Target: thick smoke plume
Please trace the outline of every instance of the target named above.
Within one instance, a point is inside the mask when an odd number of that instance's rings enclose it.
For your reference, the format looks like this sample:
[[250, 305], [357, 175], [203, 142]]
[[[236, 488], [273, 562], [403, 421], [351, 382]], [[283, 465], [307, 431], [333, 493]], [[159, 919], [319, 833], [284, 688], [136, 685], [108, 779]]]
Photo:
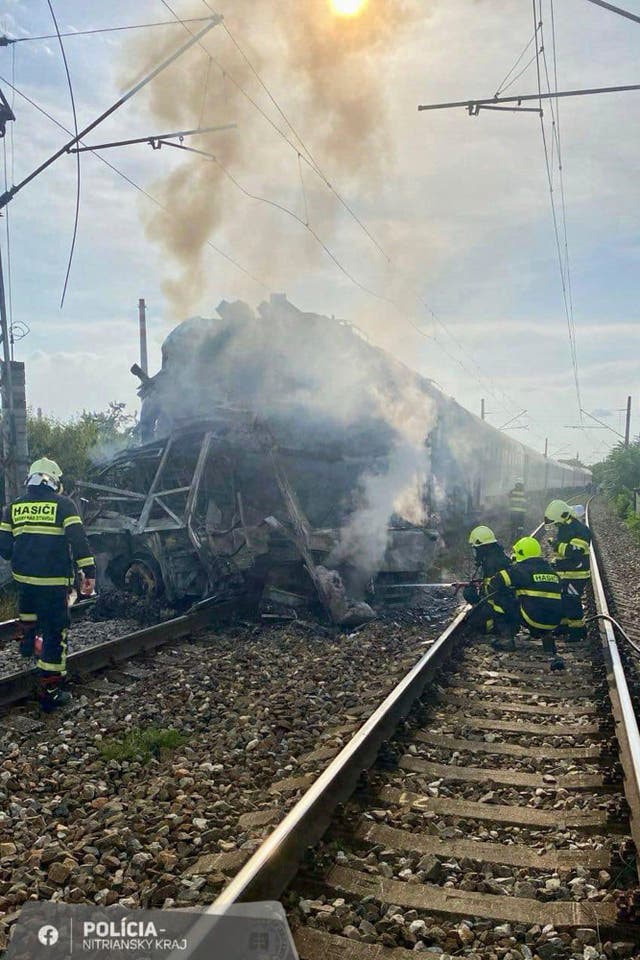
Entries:
[[[161, 130], [238, 123], [236, 132], [200, 136], [188, 144], [215, 154], [219, 163], [182, 153], [178, 167], [153, 190], [171, 213], [156, 210], [147, 221], [148, 236], [161, 246], [178, 276], [165, 282], [165, 291], [177, 315], [184, 316], [200, 299], [207, 279], [203, 260], [207, 241], [254, 219], [257, 205], [240, 193], [227, 174], [276, 201], [300, 208], [301, 187], [296, 155], [240, 91], [241, 86], [308, 159], [307, 152], [260, 84], [255, 74], [223, 26], [215, 27], [206, 38], [156, 79], [140, 96], [146, 99], [146, 109]], [[393, 159], [393, 145], [386, 129], [383, 55], [400, 29], [425, 12], [415, 0], [368, 0], [360, 14], [352, 18], [337, 16], [329, 0], [237, 0], [216, 5], [253, 65], [272, 90], [316, 161], [343, 186], [355, 183], [363, 190], [375, 189], [375, 179]], [[152, 30], [130, 53], [145, 69], [159, 62], [187, 36], [176, 29], [161, 38]], [[327, 241], [331, 237], [325, 221], [336, 201], [305, 162], [301, 163], [312, 203], [314, 191], [322, 189], [322, 209], [311, 211], [323, 224]], [[278, 229], [273, 236], [260, 236], [260, 249], [276, 259]], [[180, 6], [180, 15], [202, 17], [202, 5]], [[253, 232], [245, 231], [245, 249], [253, 246]]]

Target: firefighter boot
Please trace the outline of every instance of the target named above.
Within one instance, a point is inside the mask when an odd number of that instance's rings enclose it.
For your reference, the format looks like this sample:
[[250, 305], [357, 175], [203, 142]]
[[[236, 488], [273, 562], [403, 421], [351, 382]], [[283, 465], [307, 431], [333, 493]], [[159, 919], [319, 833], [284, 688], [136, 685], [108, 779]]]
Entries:
[[515, 638], [511, 636], [501, 638], [497, 638], [492, 641], [491, 645], [494, 651], [499, 652], [514, 652], [516, 649]]
[[38, 699], [41, 710], [46, 713], [50, 713], [70, 703], [72, 699], [71, 695], [68, 691], [64, 689], [64, 677], [40, 677], [38, 692]]
[[555, 640], [553, 636], [544, 636], [542, 640], [543, 651], [550, 655], [550, 668], [552, 671], [565, 670], [565, 662], [559, 655], [557, 651]]

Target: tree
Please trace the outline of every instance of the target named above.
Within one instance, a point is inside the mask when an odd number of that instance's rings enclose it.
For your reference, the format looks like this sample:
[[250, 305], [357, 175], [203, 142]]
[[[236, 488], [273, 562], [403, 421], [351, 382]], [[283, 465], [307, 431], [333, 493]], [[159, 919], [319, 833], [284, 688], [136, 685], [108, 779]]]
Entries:
[[93, 412], [85, 411], [75, 419], [64, 421], [51, 417], [35, 417], [29, 412], [27, 423], [28, 440], [31, 461], [46, 456], [56, 461], [63, 470], [65, 487], [68, 491], [76, 481], [86, 476], [91, 465], [107, 458], [131, 443], [136, 421], [135, 415], [126, 414], [124, 403], [111, 402], [106, 412]]

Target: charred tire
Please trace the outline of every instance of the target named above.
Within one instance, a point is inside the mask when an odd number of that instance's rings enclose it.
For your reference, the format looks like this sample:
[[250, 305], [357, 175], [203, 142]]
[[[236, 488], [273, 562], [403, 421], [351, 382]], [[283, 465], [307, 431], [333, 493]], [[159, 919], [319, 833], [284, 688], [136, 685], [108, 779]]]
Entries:
[[164, 585], [160, 566], [151, 554], [141, 554], [133, 557], [129, 564], [124, 576], [124, 586], [127, 591], [145, 600], [154, 600], [164, 593]]

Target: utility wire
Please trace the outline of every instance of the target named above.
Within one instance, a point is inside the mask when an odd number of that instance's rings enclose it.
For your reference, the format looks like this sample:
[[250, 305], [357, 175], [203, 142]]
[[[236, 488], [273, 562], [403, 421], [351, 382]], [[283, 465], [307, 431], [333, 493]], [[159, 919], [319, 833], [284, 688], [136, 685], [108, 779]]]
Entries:
[[[307, 154], [312, 168], [364, 232], [369, 239], [385, 259], [389, 260], [387, 253], [366, 225], [356, 213], [352, 207], [333, 185], [318, 163], [310, 150], [283, 110], [235, 37], [231, 32], [226, 22], [222, 23], [223, 28], [249, 67], [288, 126]], [[210, 10], [209, 5], [205, 4]]]
[[[579, 414], [581, 418], [582, 403], [578, 372], [576, 348], [564, 266], [553, 186], [553, 178], [550, 163], [549, 150], [546, 133], [542, 105], [542, 82], [540, 57], [545, 48], [536, 45], [536, 64], [539, 106], [539, 115], [546, 170], [551, 203], [552, 216], [561, 281], [564, 307], [568, 330], [571, 357]], [[537, 0], [533, 0], [533, 6], [534, 28], [538, 24], [542, 25], [542, 10], [540, 1], [540, 12], [539, 16]]]
[[[144, 196], [151, 202], [170, 216], [175, 216], [174, 212], [131, 178], [113, 163], [94, 150], [89, 150], [93, 155], [122, 179]], [[209, 239], [205, 243], [220, 256], [248, 277], [259, 286], [268, 291], [273, 289], [273, 285], [259, 278], [232, 256], [226, 253]], [[71, 131], [30, 97], [3, 77], [0, 75], [0, 81], [11, 89], [21, 98], [28, 103], [57, 127], [70, 135]]]
[[[0, 37], [0, 46], [13, 45], [28, 41], [41, 41], [60, 38], [64, 38], [102, 34], [152, 28], [164, 26], [176, 26], [175, 20], [168, 20], [128, 25], [73, 31], [43, 35], [30, 35], [19, 37], [12, 37], [4, 36]], [[203, 17], [201, 18], [189, 18], [184, 21], [188, 23], [197, 23], [204, 22], [210, 18]]]
[[[534, 33], [511, 68], [496, 89], [495, 97], [498, 97], [504, 89], [506, 89], [505, 85], [513, 73], [517, 68], [533, 42], [537, 44], [537, 26]], [[527, 65], [527, 67], [532, 63], [535, 58], [535, 53]], [[511, 86], [515, 78], [509, 81], [508, 86]], [[517, 75], [519, 77], [524, 70]]]
[[[63, 307], [69, 280], [77, 236], [79, 220], [81, 189], [81, 165], [80, 154], [76, 152], [76, 190], [74, 224], [68, 261], [59, 309]], [[74, 134], [77, 139], [78, 133], [77, 116], [74, 93], [69, 67], [63, 42], [53, 7], [52, 0], [47, 0], [47, 2], [58, 38], [65, 70], [73, 114]]]
[[[311, 152], [241, 47], [238, 41], [231, 33], [224, 22], [224, 28], [276, 108], [278, 112], [301, 145], [307, 156], [301, 153], [300, 149], [219, 61], [212, 56], [213, 61], [221, 72], [224, 79], [228, 79], [296, 154], [300, 161], [304, 161], [320, 178], [334, 194], [368, 236], [390, 265], [394, 266], [392, 259], [376, 240], [365, 225], [330, 182], [315, 160]], [[378, 299], [389, 303], [399, 310], [410, 325], [423, 336], [436, 339], [410, 320], [395, 302], [372, 291], [350, 275], [350, 273], [339, 263], [340, 270], [361, 289]], [[418, 297], [418, 303], [428, 311], [434, 320], [444, 329], [447, 334], [469, 358], [476, 367], [477, 363], [468, 352], [422, 299]], [[475, 380], [499, 403], [503, 403], [491, 387], [487, 388], [478, 377], [469, 371], [463, 364], [459, 364]], [[161, 0], [164, 7], [184, 26], [188, 33], [192, 33], [167, 0]], [[209, 57], [211, 55], [201, 40], [200, 46]], [[213, 12], [206, 0], [202, 0], [206, 8]], [[509, 404], [516, 408], [516, 402], [507, 398]], [[309, 226], [310, 232], [314, 233], [318, 242], [323, 243]]]
[[524, 67], [516, 74], [513, 77], [509, 82], [500, 89], [499, 93], [496, 93], [496, 96], [508, 90], [526, 73], [529, 68], [536, 60], [536, 53], [534, 53]]
[[[215, 155], [203, 150], [168, 141], [159, 141], [164, 145], [198, 155], [215, 163], [223, 173], [240, 192], [249, 199], [271, 206], [287, 215], [307, 230], [335, 265], [351, 283], [370, 296], [393, 307], [402, 315], [406, 322], [416, 330], [425, 339], [434, 340], [448, 357], [459, 365], [466, 374], [474, 379], [486, 390], [486, 385], [457, 358], [447, 350], [438, 338], [420, 328], [400, 307], [394, 300], [373, 290], [362, 282], [349, 271], [322, 239], [314, 228], [294, 211], [280, 203], [256, 194], [247, 189], [227, 167]], [[498, 403], [502, 402], [492, 389], [487, 390]]]

